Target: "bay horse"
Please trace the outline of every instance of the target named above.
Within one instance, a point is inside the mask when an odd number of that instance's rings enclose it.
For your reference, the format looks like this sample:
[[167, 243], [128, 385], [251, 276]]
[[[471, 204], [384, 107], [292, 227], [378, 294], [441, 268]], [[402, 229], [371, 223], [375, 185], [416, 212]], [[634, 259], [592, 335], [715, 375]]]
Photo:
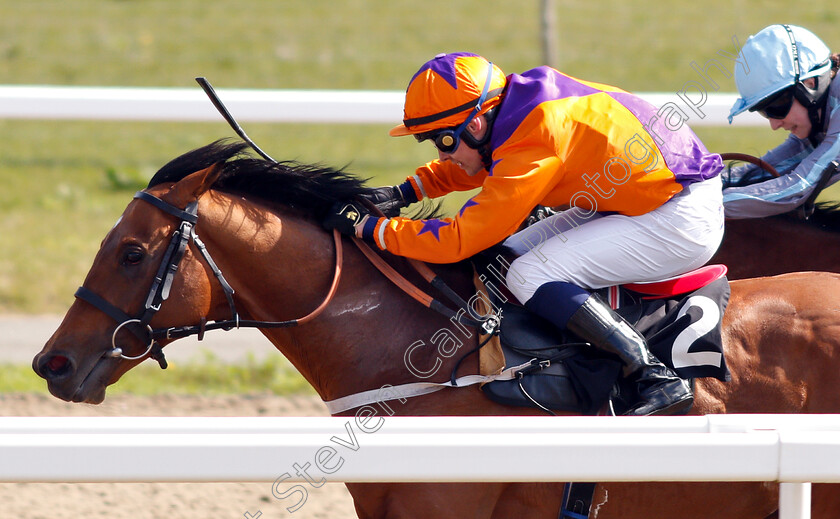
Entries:
[[[737, 279], [775, 275], [792, 272], [805, 271], [840, 272], [840, 202], [814, 202], [817, 196], [828, 183], [835, 171], [830, 164], [822, 174], [810, 199], [804, 203], [807, 209], [802, 207], [789, 213], [765, 218], [726, 219], [724, 238], [719, 249], [709, 263], [727, 264], [729, 279]], [[779, 176], [778, 172], [770, 165], [756, 157], [741, 153], [721, 153], [729, 169], [747, 162], [759, 167], [773, 176]]]
[[[320, 227], [321, 217], [334, 202], [366, 191], [362, 181], [341, 170], [284, 162], [278, 164], [245, 156], [243, 145], [217, 142], [178, 157], [162, 168], [129, 205], [102, 243], [83, 285], [86, 293], [72, 304], [61, 324], [32, 362], [54, 396], [67, 401], [101, 403], [108, 387], [150, 354], [149, 331], [122, 321], [154, 309], [148, 330], [189, 326], [203, 334], [214, 321], [230, 322], [231, 311], [238, 312], [236, 320], [283, 321], [291, 325], [262, 331], [326, 401], [363, 391], [419, 381], [405, 366], [406, 349], [452, 323], [446, 317], [417, 303], [383, 276], [354, 247], [344, 247], [341, 280], [335, 285], [336, 255], [345, 238], [335, 239]], [[730, 303], [724, 317], [723, 338], [732, 380], [696, 379], [696, 401], [691, 413], [840, 413], [840, 394], [835, 391], [840, 350], [840, 274], [804, 273], [732, 282]], [[383, 483], [347, 484], [359, 518], [557, 518], [562, 499], [563, 483]], [[678, 516], [682, 519], [761, 519], [777, 517], [778, 485], [771, 483], [606, 483], [596, 487], [592, 516], [601, 519]], [[475, 385], [389, 402], [395, 415], [520, 415], [541, 413], [536, 409], [505, 406], [489, 400]], [[429, 346], [413, 349], [412, 363], [424, 369], [441, 364], [432, 381], [445, 381], [461, 355], [444, 355]], [[813, 486], [813, 518], [828, 518], [840, 515], [840, 492], [827, 486]], [[470, 264], [435, 265], [453, 289], [465, 295], [474, 290]], [[386, 256], [396, 269], [411, 278], [406, 259]], [[472, 355], [459, 369], [461, 374], [476, 373], [479, 364]], [[175, 254], [179, 268], [171, 275], [161, 268]], [[477, 345], [478, 333], [473, 333], [460, 348], [462, 353]], [[157, 336], [161, 347], [173, 339]], [[148, 296], [166, 291], [169, 299]]]
[[728, 265], [728, 278], [733, 279], [767, 276], [800, 271], [815, 271], [840, 272], [840, 210], [837, 205], [830, 203], [819, 203], [809, 220], [801, 220], [794, 213], [763, 218], [726, 220], [724, 238], [720, 248], [710, 262]]

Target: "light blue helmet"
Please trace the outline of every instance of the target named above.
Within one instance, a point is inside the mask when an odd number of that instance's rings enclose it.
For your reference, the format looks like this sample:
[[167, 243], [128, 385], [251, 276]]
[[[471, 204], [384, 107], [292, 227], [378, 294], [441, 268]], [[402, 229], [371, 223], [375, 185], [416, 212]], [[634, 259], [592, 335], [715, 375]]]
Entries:
[[732, 107], [728, 118], [731, 123], [734, 116], [752, 108], [768, 97], [805, 79], [827, 74], [831, 69], [830, 51], [823, 41], [810, 31], [801, 27], [792, 25], [770, 25], [754, 35], [750, 36], [741, 50], [746, 66], [735, 68], [735, 82], [741, 96]]

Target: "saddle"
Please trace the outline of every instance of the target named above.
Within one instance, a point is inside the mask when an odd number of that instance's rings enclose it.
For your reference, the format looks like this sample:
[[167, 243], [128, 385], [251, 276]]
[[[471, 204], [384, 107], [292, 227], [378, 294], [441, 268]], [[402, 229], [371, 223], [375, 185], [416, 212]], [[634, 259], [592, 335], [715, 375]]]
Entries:
[[[482, 374], [498, 373], [509, 367], [529, 363], [528, 367], [518, 370], [516, 379], [492, 381], [480, 387], [489, 398], [502, 404], [539, 408], [548, 412], [565, 411], [592, 415], [609, 406], [613, 414], [622, 414], [635, 400], [635, 386], [621, 382], [620, 374], [622, 366], [619, 360], [590, 346], [569, 332], [558, 330], [554, 325], [530, 312], [523, 306], [499, 299], [502, 293], [494, 290], [484, 292], [501, 317], [498, 341], [491, 341], [479, 351]], [[710, 265], [671, 279], [652, 283], [629, 284], [598, 291], [601, 296], [645, 337], [651, 352], [683, 378], [713, 377], [725, 381], [729, 378], [722, 347], [720, 322], [729, 298], [729, 287], [725, 265]]]

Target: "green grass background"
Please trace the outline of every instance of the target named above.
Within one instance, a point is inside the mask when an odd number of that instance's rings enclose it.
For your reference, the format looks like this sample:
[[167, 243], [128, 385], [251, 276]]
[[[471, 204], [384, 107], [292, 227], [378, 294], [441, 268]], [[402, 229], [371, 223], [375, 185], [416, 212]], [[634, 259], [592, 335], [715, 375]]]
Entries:
[[[249, 2], [226, 0], [0, 0], [0, 84], [193, 87], [195, 76], [206, 75], [217, 88], [293, 88], [402, 90], [419, 65], [439, 52], [466, 50], [483, 54], [510, 73], [541, 65], [539, 0], [423, 0], [253, 0]], [[62, 313], [70, 305], [101, 240], [136, 190], [167, 160], [217, 138], [233, 135], [225, 123], [47, 121], [0, 120], [0, 313]], [[636, 91], [677, 92], [686, 81], [697, 79], [689, 63], [716, 59], [731, 70], [733, 63], [717, 51], [735, 52], [733, 36], [743, 43], [749, 35], [772, 23], [794, 23], [813, 29], [836, 52], [840, 47], [840, 7], [823, 0], [799, 3], [746, 0], [714, 0], [697, 2], [555, 0], [557, 67], [570, 74]], [[433, 155], [432, 148], [387, 136], [388, 125], [248, 124], [247, 133], [273, 157], [345, 166], [379, 184], [396, 183]], [[696, 131], [711, 150], [761, 153], [785, 137], [766, 128], [700, 128]], [[720, 76], [721, 91], [734, 91], [734, 81]], [[448, 208], [460, 207], [457, 199]]]
[[[273, 393], [278, 395], [301, 394], [315, 394], [314, 390], [280, 353], [258, 361], [251, 355], [242, 363], [232, 364], [222, 361], [207, 351], [203, 354], [186, 362], [170, 362], [167, 370], [161, 370], [155, 362], [146, 362], [135, 368], [114, 385], [108, 388], [108, 394], [131, 394], [135, 395], [180, 394], [212, 395], [236, 393]], [[0, 392], [46, 392], [46, 383], [34, 374], [31, 367], [11, 364], [0, 364]]]

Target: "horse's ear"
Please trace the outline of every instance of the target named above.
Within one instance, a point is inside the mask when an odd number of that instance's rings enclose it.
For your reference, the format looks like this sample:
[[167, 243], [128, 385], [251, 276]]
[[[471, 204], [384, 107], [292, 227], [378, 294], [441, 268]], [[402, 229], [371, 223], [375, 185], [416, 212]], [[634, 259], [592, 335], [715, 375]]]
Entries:
[[223, 170], [222, 163], [217, 163], [207, 168], [191, 174], [184, 178], [175, 185], [171, 193], [175, 196], [180, 203], [179, 205], [184, 205], [197, 199], [203, 194], [210, 189], [220, 176]]

